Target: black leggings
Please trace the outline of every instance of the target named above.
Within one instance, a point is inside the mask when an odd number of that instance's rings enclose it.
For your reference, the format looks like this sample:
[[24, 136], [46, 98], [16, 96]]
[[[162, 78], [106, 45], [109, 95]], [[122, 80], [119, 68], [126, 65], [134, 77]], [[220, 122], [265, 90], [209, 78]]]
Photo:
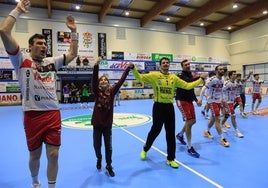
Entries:
[[93, 140], [95, 152], [96, 156], [98, 160], [102, 160], [101, 148], [102, 144], [102, 134], [104, 138], [105, 150], [105, 157], [107, 165], [111, 165], [112, 161], [112, 128], [110, 127], [101, 127], [93, 126]]
[[160, 133], [163, 126], [163, 124], [166, 132], [167, 152], [167, 159], [170, 160], [174, 160], [175, 158], [176, 145], [175, 134], [175, 116], [174, 107], [172, 103], [167, 103], [169, 104], [163, 103], [159, 103], [155, 102], [153, 106], [152, 117], [153, 115], [153, 124], [150, 131], [149, 131], [146, 142], [144, 146], [144, 151], [148, 151], [157, 137]]

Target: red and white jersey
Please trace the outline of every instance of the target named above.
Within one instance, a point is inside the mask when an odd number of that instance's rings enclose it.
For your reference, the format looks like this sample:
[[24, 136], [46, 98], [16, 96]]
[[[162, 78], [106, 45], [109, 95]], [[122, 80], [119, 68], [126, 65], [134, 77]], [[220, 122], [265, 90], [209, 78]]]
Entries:
[[208, 103], [215, 102], [220, 103], [222, 99], [222, 90], [224, 82], [222, 79], [217, 77], [218, 76], [214, 76], [210, 78], [209, 79], [207, 83], [206, 82], [207, 89], [207, 93], [206, 91], [207, 97], [207, 99]]
[[24, 55], [19, 51], [14, 55], [10, 54], [9, 56], [12, 63], [15, 69], [18, 79], [21, 91], [22, 97], [22, 103], [23, 111], [38, 111], [55, 110], [59, 109], [59, 105], [57, 97], [56, 88], [56, 72], [63, 64], [64, 60], [64, 56], [52, 57], [46, 58], [40, 63], [32, 59], [31, 57]]
[[230, 103], [234, 103], [235, 99], [238, 95], [237, 90], [237, 84], [234, 82], [232, 82], [229, 80], [225, 82], [223, 88], [223, 98], [224, 102]]
[[251, 75], [250, 80], [251, 84], [252, 82], [252, 93], [261, 93], [261, 84], [265, 83], [264, 82], [264, 81], [260, 79], [258, 80], [254, 79]]
[[207, 98], [207, 86], [205, 85], [203, 85], [200, 92], [200, 100], [203, 100], [203, 97]]

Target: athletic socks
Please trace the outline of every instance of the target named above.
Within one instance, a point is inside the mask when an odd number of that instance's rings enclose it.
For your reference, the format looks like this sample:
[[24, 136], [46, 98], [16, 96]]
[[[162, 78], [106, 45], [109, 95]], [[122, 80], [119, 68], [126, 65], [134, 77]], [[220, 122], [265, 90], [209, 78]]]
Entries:
[[54, 181], [48, 181], [48, 188], [55, 188], [56, 182]]
[[32, 183], [35, 184], [39, 184], [39, 181], [38, 176], [32, 176]]

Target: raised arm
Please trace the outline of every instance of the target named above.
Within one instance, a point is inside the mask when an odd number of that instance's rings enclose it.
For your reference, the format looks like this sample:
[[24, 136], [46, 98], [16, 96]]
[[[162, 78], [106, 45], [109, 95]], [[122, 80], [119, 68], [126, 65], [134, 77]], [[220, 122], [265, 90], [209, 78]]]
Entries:
[[95, 64], [94, 65], [93, 70], [92, 81], [91, 79], [92, 89], [93, 93], [94, 93], [96, 94], [98, 90], [99, 82], [98, 83], [99, 75], [99, 64], [102, 60], [101, 56], [100, 58], [99, 56]]
[[72, 39], [71, 41], [69, 50], [66, 55], [66, 62], [67, 64], [71, 62], [76, 56], [77, 58], [78, 50], [78, 36], [77, 29], [74, 17], [71, 15], [67, 15], [66, 20], [66, 25], [71, 31], [71, 39]]
[[250, 71], [248, 75], [244, 78], [241, 80], [244, 82], [248, 80], [251, 76], [253, 73], [253, 71]]
[[28, 12], [29, 4], [30, 6], [30, 1], [28, 0], [21, 0], [17, 5], [15, 9], [13, 9], [2, 23], [0, 27], [0, 32], [1, 38], [3, 42], [5, 48], [7, 52], [11, 54], [16, 52], [18, 49], [19, 45], [16, 40], [12, 37], [11, 33], [15, 23], [21, 14], [26, 13]]

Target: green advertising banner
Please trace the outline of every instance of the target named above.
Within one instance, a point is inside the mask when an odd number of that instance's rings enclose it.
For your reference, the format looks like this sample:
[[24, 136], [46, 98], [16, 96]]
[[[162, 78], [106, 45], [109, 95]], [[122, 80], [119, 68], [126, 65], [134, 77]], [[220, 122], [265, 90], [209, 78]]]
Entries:
[[168, 54], [156, 53], [152, 53], [152, 61], [159, 61], [162, 57], [166, 57], [170, 59], [170, 62], [174, 61], [173, 60], [173, 54]]

